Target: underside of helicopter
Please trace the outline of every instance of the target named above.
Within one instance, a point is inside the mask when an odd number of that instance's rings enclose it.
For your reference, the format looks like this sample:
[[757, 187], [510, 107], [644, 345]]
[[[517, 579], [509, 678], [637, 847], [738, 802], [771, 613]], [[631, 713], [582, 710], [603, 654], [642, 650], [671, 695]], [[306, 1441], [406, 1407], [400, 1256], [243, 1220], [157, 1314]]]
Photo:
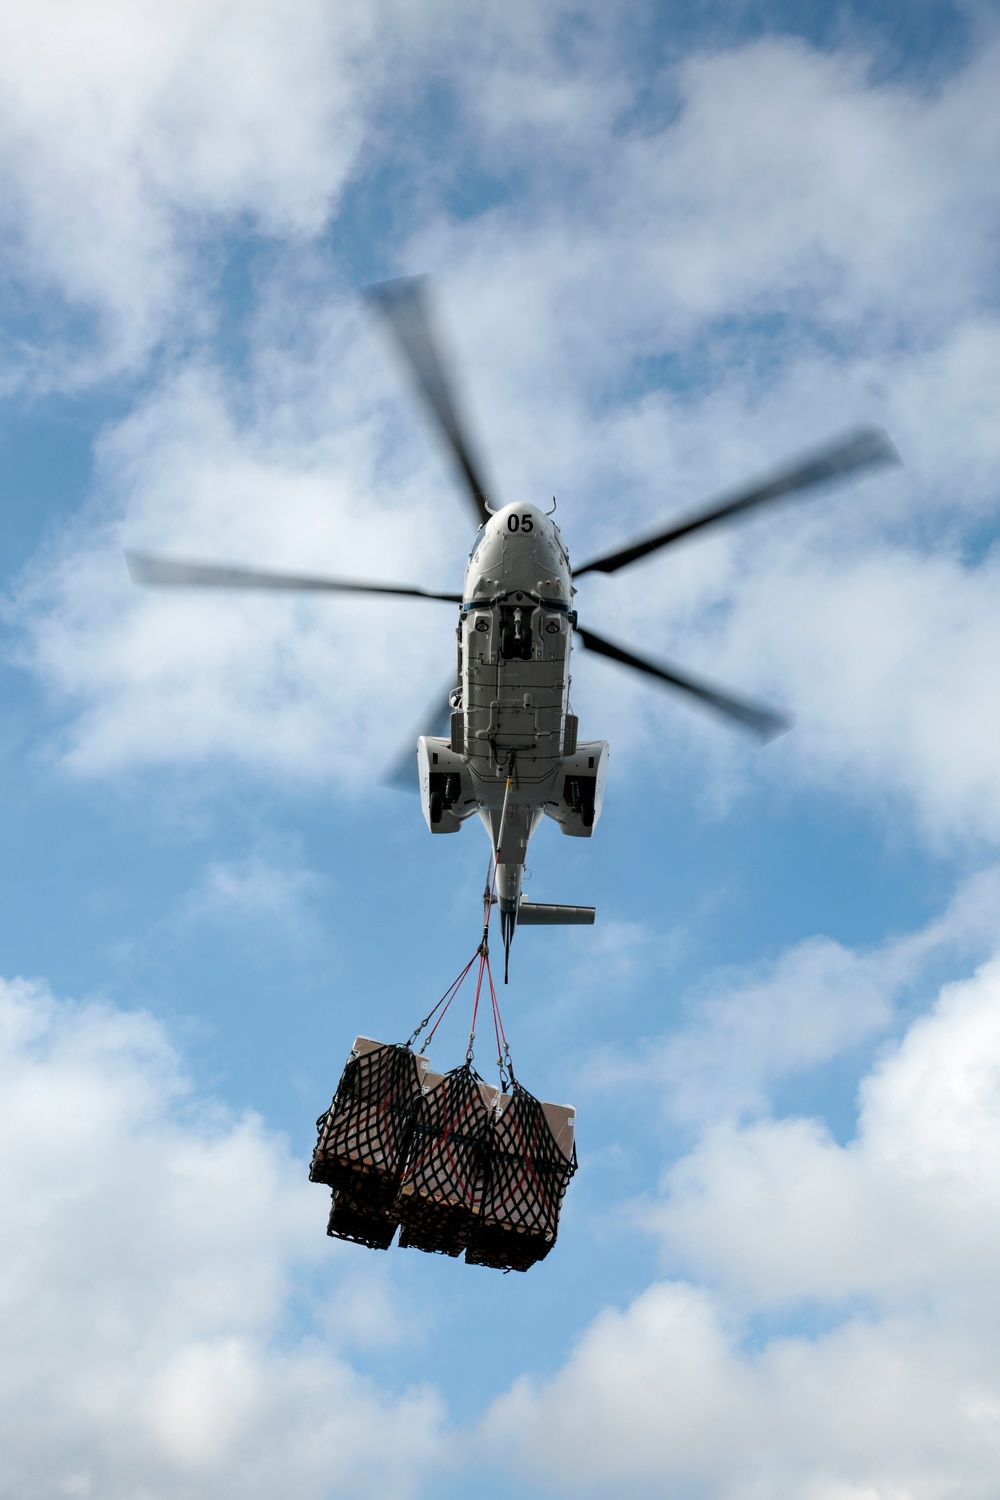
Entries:
[[[569, 697], [571, 648], [574, 643], [689, 697], [765, 742], [790, 727], [786, 716], [608, 639], [578, 622], [574, 586], [588, 573], [608, 574], [766, 504], [812, 493], [825, 484], [900, 459], [886, 433], [873, 427], [854, 432], [772, 474], [675, 518], [665, 527], [570, 570], [569, 554], [551, 512], [528, 505], [496, 506], [471, 447], [431, 320], [425, 279], [411, 278], [376, 285], [367, 292], [454, 459], [477, 525], [462, 593], [434, 592], [417, 586], [339, 579], [128, 553], [133, 582], [158, 586], [379, 594], [452, 603], [460, 607], [458, 680], [429, 717], [431, 732], [418, 738], [416, 771], [424, 816], [431, 833], [454, 833], [477, 811], [488, 831], [506, 953], [517, 924], [593, 921], [593, 908], [532, 905], [520, 894], [528, 841], [544, 815], [555, 820], [569, 837], [590, 837], [600, 816], [608, 754], [606, 740], [579, 742]], [[397, 785], [414, 786], [412, 750], [389, 779]]]

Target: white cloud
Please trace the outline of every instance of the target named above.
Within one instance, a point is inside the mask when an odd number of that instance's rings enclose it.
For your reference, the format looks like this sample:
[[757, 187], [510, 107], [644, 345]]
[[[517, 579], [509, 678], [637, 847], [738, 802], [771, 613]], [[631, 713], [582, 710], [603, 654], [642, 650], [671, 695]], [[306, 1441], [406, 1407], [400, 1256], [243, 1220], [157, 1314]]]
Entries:
[[[92, 379], [140, 360], [182, 311], [187, 319], [201, 314], [196, 291], [205, 270], [202, 255], [211, 232], [235, 226], [240, 216], [265, 235], [312, 234], [322, 225], [352, 166], [363, 134], [361, 57], [367, 50], [372, 22], [366, 7], [306, 0], [290, 13], [265, 0], [178, 0], [166, 7], [155, 0], [101, 0], [82, 9], [70, 0], [51, 0], [27, 6], [8, 0], [0, 8], [0, 166], [4, 178], [2, 264], [30, 307], [37, 298], [46, 327], [7, 355], [5, 378], [43, 385]], [[89, 318], [96, 327], [79, 348], [79, 325]]]
[[297, 934], [309, 925], [309, 903], [325, 887], [326, 881], [314, 871], [255, 855], [239, 860], [210, 862], [203, 879], [187, 901], [186, 912], [192, 918], [234, 917], [255, 922], [267, 921]]
[[[656, 1222], [669, 1241], [748, 1293], [757, 1305], [813, 1297], [832, 1299], [871, 1295], [890, 1303], [922, 1298], [969, 1317], [995, 1318], [1000, 1310], [993, 1288], [993, 1252], [1000, 1213], [1000, 969], [993, 959], [971, 980], [945, 987], [932, 1014], [914, 1023], [901, 1044], [886, 1055], [862, 1085], [857, 1136], [846, 1148], [835, 1144], [821, 1125], [808, 1119], [766, 1120], [742, 1128], [714, 1126], [694, 1153], [672, 1168]], [[712, 1206], [739, 1221], [739, 1245], [726, 1248], [726, 1233]]]
[[[916, 1021], [863, 1082], [857, 1137], [842, 1147], [815, 1121], [799, 1118], [710, 1126], [695, 1149], [672, 1168], [653, 1221], [673, 1265], [696, 1268], [701, 1285], [675, 1281], [653, 1285], [623, 1312], [607, 1310], [592, 1324], [561, 1371], [545, 1382], [525, 1376], [492, 1408], [485, 1439], [513, 1446], [520, 1462], [557, 1489], [572, 1493], [696, 1493], [708, 1500], [942, 1500], [955, 1494], [988, 1500], [995, 1494], [1000, 1428], [1000, 1300], [996, 1294], [995, 1249], [1000, 1230], [1000, 962], [993, 958], [972, 979], [945, 987], [931, 1013]], [[801, 1332], [802, 1313], [810, 1311], [817, 1333]]]
[[389, 1395], [356, 1374], [337, 1352], [336, 1320], [328, 1315], [326, 1339], [291, 1331], [292, 1306], [301, 1307], [304, 1279], [342, 1254], [324, 1235], [322, 1191], [305, 1182], [305, 1170], [253, 1115], [238, 1119], [196, 1098], [157, 1022], [95, 1003], [77, 1006], [55, 1003], [42, 988], [19, 981], [0, 985], [0, 1188], [5, 1206], [0, 1232], [0, 1408], [0, 1490], [23, 1497], [156, 1497], [394, 1495], [413, 1492], [422, 1466], [435, 1450], [439, 1405], [428, 1390]]
[[698, 1495], [706, 1500], [942, 1500], [953, 1495], [988, 1500], [995, 1494], [1000, 1391], [995, 1357], [969, 1329], [942, 1328], [933, 1318], [856, 1320], [815, 1341], [793, 1337], [772, 1339], [760, 1353], [747, 1353], [716, 1298], [691, 1286], [676, 1283], [654, 1286], [622, 1313], [608, 1312], [595, 1322], [562, 1372], [546, 1387], [525, 1379], [493, 1410], [487, 1436], [557, 1494]]
[[814, 936], [750, 970], [710, 975], [685, 1002], [686, 1016], [663, 1037], [646, 1039], [638, 1057], [627, 1057], [605, 1050], [590, 1056], [583, 1071], [588, 1087], [617, 1091], [641, 1087], [658, 1092], [668, 1115], [676, 1121], [699, 1124], [767, 1111], [774, 1086], [784, 1079], [815, 1072], [836, 1058], [887, 1033], [901, 1000], [926, 974], [931, 965], [992, 952], [1000, 892], [1000, 873], [991, 868], [967, 880], [943, 915], [915, 932], [892, 938], [868, 952], [857, 952], [825, 936]]
[[992, 553], [979, 564], [965, 563], [948, 549], [933, 557], [902, 548], [863, 556], [860, 547], [852, 558], [824, 561], [818, 552], [794, 565], [790, 556], [738, 587], [746, 592], [732, 618], [730, 657], [771, 661], [771, 673], [780, 672], [799, 719], [796, 737], [781, 752], [801, 779], [896, 799], [907, 798], [928, 833], [938, 841], [995, 839], [1000, 829], [1000, 788], [990, 747], [1000, 727], [1000, 702], [995, 687], [1000, 621], [996, 608], [998, 561]]
[[[204, 372], [190, 371], [110, 435], [102, 447], [102, 468], [116, 513], [130, 501], [127, 529], [119, 519], [90, 520], [29, 571], [14, 613], [31, 625], [22, 660], [80, 706], [62, 748], [69, 766], [84, 773], [104, 773], [133, 765], [234, 761], [261, 770], [370, 789], [419, 715], [454, 682], [453, 618], [446, 606], [403, 602], [138, 591], [128, 582], [124, 545], [189, 556], [450, 588], [461, 586], [460, 566], [444, 562], [442, 538], [465, 536], [462, 510], [425, 444], [423, 473], [410, 473], [394, 493], [388, 414], [379, 406], [371, 367], [382, 353], [370, 338], [359, 347], [357, 313], [341, 310], [328, 318], [323, 353], [337, 352], [362, 390], [373, 390], [373, 410], [357, 418], [358, 395], [347, 386], [336, 397], [353, 408], [345, 433], [316, 422], [332, 405], [317, 370], [310, 401], [284, 389], [291, 362], [274, 352], [261, 376], [264, 430], [239, 422], [222, 383]], [[381, 474], [383, 502], [366, 503]]]

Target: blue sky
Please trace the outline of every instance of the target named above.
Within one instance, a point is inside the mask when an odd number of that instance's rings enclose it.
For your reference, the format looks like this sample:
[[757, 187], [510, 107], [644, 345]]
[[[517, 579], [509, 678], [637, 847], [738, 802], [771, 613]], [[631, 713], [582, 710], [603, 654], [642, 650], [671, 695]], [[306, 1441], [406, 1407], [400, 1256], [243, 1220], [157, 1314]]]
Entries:
[[[7, 1210], [0, 1234], [0, 1490], [21, 1497], [173, 1500], [562, 1494], [709, 1500], [995, 1500], [1000, 1413], [1000, 1311], [993, 1268], [1000, 1221], [1000, 861], [998, 517], [1000, 34], [990, 5], [742, 5], [300, 4], [40, 0], [0, 6], [0, 475], [0, 829], [0, 1181]], [[579, 588], [580, 616], [601, 630], [791, 711], [795, 730], [764, 750], [597, 659], [573, 660], [580, 733], [612, 742], [604, 818], [588, 844], [543, 827], [531, 848], [531, 898], [596, 904], [593, 930], [521, 931], [502, 1002], [518, 1075], [541, 1096], [577, 1105], [580, 1160], [555, 1253], [526, 1276], [501, 1276], [414, 1253], [380, 1255], [325, 1239], [325, 1192], [305, 1180], [315, 1130], [356, 1033], [404, 1038], [473, 951], [487, 847], [477, 828], [431, 840], [415, 803], [379, 781], [451, 670], [454, 620], [446, 604], [143, 595], [127, 582], [124, 547], [457, 588], [471, 532], [452, 474], [357, 295], [373, 279], [428, 271], [477, 439], [499, 496], [544, 504], [552, 493], [575, 561], [863, 422], [886, 426], [905, 463]], [[439, 1031], [433, 1062], [458, 1061], [468, 1017]]]

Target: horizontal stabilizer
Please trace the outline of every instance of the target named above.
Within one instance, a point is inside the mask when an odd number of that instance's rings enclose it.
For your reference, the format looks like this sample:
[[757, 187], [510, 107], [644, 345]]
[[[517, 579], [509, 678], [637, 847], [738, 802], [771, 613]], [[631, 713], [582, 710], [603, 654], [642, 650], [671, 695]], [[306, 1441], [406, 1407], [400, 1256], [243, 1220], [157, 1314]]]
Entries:
[[548, 904], [522, 901], [518, 909], [517, 918], [517, 926], [540, 925], [592, 925], [595, 920], [596, 911], [594, 907], [570, 905]]

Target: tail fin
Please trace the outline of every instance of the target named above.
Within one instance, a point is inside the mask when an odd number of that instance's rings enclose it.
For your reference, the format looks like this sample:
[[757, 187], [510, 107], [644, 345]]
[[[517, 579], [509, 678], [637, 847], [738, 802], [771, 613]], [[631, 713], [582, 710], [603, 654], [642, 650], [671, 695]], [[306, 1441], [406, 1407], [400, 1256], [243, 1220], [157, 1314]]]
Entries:
[[501, 910], [500, 917], [501, 933], [504, 945], [504, 984], [509, 983], [509, 965], [510, 949], [518, 917], [516, 909], [507, 911]]
[[595, 907], [538, 903], [521, 901], [518, 908], [517, 919], [518, 925], [593, 925], [596, 914]]

